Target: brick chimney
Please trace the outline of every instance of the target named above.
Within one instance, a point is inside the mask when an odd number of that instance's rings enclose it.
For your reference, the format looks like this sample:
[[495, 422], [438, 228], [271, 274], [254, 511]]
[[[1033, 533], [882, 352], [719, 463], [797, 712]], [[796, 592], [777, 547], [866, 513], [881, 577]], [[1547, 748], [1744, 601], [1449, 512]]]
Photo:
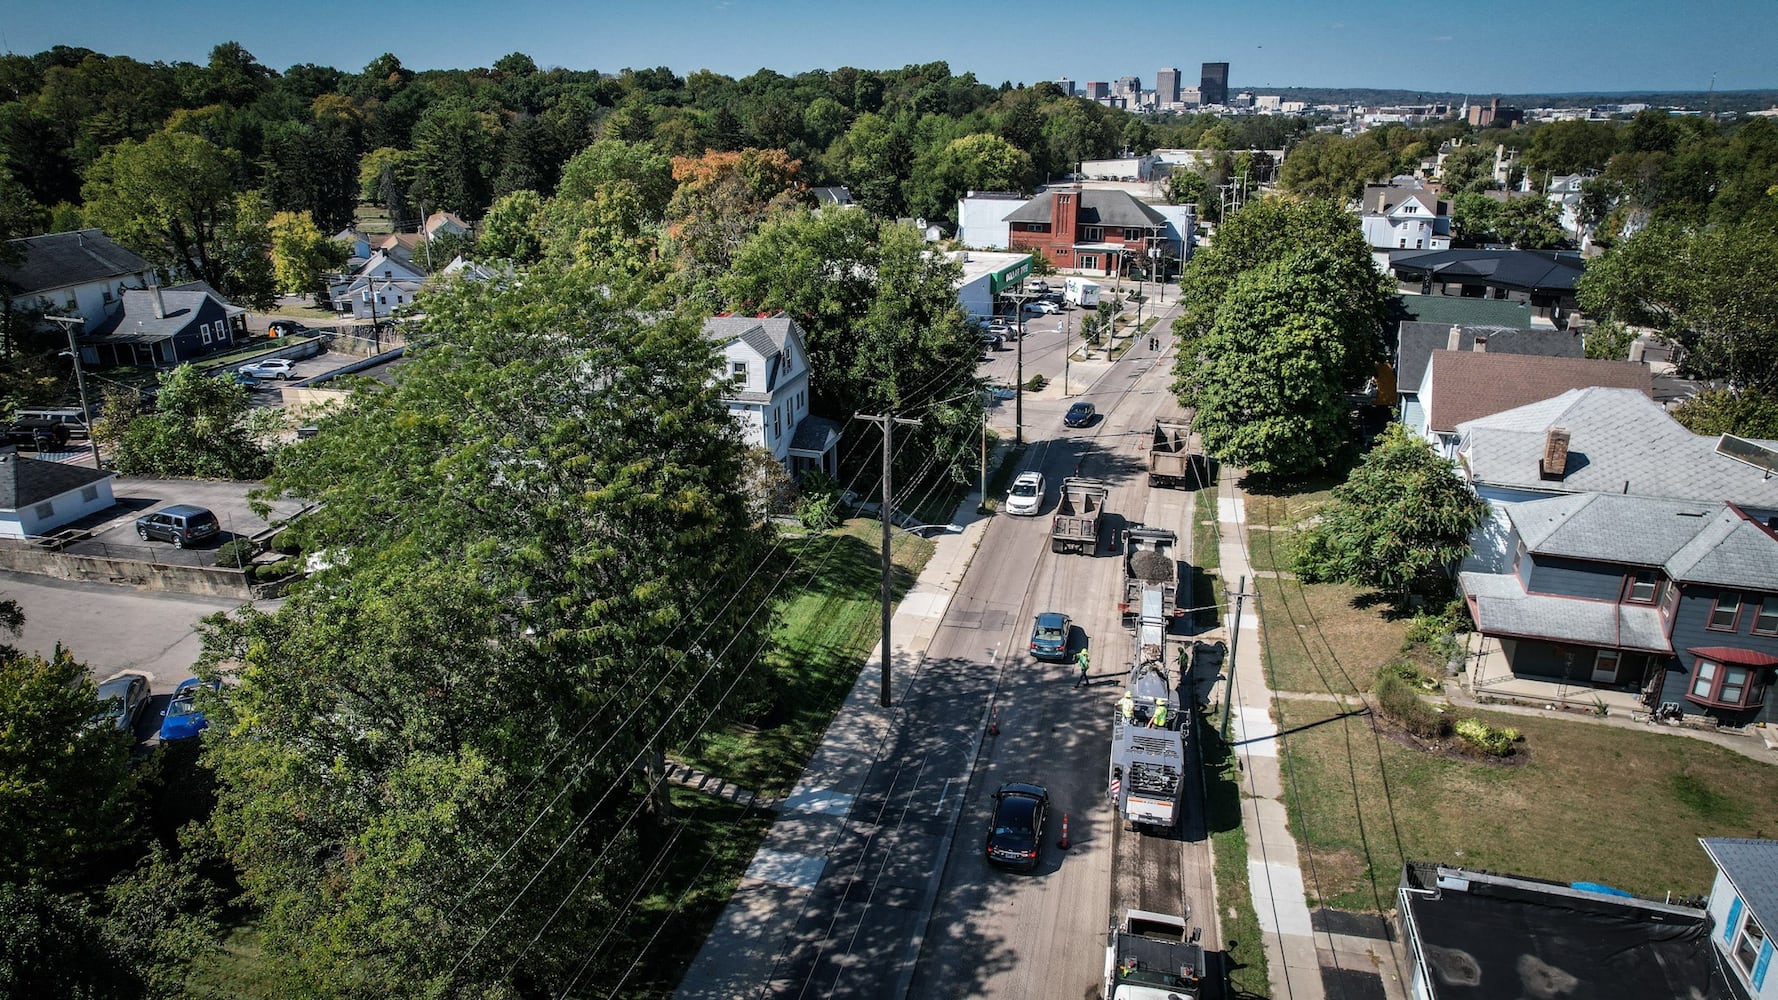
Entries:
[[1052, 250], [1060, 248], [1071, 248], [1076, 240], [1076, 229], [1082, 188], [1076, 187], [1055, 191], [1052, 196], [1052, 231], [1050, 235]]
[[1377, 201], [1376, 212], [1380, 215], [1386, 213], [1387, 203], [1387, 191], [1379, 191]]
[[1565, 476], [1570, 440], [1570, 432], [1565, 428], [1553, 427], [1548, 430], [1543, 455], [1540, 461], [1540, 477], [1547, 480], [1561, 480]]
[[1462, 345], [1462, 329], [1461, 325], [1453, 324], [1449, 330], [1446, 350], [1453, 351], [1461, 350]]

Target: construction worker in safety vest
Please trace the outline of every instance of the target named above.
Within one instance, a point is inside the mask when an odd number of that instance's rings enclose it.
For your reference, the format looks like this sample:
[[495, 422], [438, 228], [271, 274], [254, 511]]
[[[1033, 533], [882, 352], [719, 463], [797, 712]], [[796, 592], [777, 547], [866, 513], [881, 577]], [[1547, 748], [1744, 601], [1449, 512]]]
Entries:
[[1118, 703], [1118, 706], [1122, 717], [1126, 723], [1133, 721], [1135, 701], [1131, 690], [1126, 690]]
[[1154, 708], [1150, 723], [1151, 727], [1167, 728], [1168, 710], [1166, 700], [1161, 697], [1156, 697]]
[[1083, 647], [1078, 653], [1076, 658], [1079, 669], [1079, 675], [1075, 683], [1074, 687], [1090, 684], [1088, 676], [1090, 661], [1088, 650]]

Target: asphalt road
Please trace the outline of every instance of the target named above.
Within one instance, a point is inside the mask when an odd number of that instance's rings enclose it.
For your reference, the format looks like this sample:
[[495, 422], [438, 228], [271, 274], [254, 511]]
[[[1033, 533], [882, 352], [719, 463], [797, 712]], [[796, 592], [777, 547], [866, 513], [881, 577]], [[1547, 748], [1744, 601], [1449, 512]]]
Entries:
[[[1086, 394], [1026, 401], [1026, 468], [1041, 470], [1052, 485], [1037, 518], [998, 517], [989, 527], [901, 708], [904, 715], [852, 806], [846, 838], [829, 853], [823, 876], [803, 905], [795, 936], [762, 994], [775, 997], [1097, 997], [1104, 958], [1104, 933], [1113, 898], [1115, 833], [1105, 793], [1111, 714], [1127, 670], [1131, 636], [1121, 628], [1116, 606], [1122, 552], [1109, 544], [1093, 555], [1053, 554], [1047, 542], [1057, 483], [1077, 471], [1112, 484], [1106, 540], [1128, 523], [1161, 514], [1184, 539], [1189, 538], [1189, 501], [1177, 493], [1151, 505], [1143, 461], [1152, 418], [1163, 408], [1172, 413], [1168, 372], [1144, 349], [1115, 364]], [[1037, 869], [1028, 875], [990, 869], [980, 854], [993, 793], [1006, 780], [1046, 785], [1053, 808]], [[1202, 893], [1209, 867], [1203, 840], [1133, 838], [1127, 843], [1148, 881], [1181, 899]], [[1050, 610], [1066, 611], [1075, 619], [1074, 649], [1084, 644], [1092, 657], [1090, 684], [1076, 688], [1074, 665], [1035, 662], [1024, 651], [1033, 615]], [[1056, 316], [1027, 323], [1026, 374], [1062, 366]], [[1075, 398], [1096, 402], [1103, 415], [1089, 428], [1064, 429], [1060, 415]], [[982, 733], [990, 705], [997, 707], [998, 736]], [[1056, 846], [1064, 814], [1069, 818], [1071, 849]]]

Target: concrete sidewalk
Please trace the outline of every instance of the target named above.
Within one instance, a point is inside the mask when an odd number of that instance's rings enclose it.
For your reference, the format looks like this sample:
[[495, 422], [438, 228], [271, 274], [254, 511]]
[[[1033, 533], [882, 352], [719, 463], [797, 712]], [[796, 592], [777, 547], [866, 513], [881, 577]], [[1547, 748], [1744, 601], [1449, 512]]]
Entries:
[[880, 706], [882, 644], [873, 651], [790, 795], [778, 804], [779, 815], [675, 994], [686, 1000], [719, 1000], [756, 995], [771, 981], [779, 960], [789, 952], [804, 902], [820, 878], [843, 832], [851, 805], [899, 720], [901, 703], [919, 673], [928, 649], [987, 529], [988, 520], [975, 514], [981, 498], [973, 493], [958, 506], [960, 531], [935, 538], [935, 552], [892, 616], [890, 642], [893, 707]]

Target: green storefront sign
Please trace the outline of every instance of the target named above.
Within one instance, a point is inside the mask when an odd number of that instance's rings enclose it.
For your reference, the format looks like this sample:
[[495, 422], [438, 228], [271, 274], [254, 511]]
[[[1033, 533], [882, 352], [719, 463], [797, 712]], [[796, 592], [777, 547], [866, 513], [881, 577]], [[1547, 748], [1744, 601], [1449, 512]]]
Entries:
[[1018, 262], [989, 274], [990, 288], [991, 295], [996, 296], [1020, 283], [1030, 274], [1033, 262], [1029, 256]]

